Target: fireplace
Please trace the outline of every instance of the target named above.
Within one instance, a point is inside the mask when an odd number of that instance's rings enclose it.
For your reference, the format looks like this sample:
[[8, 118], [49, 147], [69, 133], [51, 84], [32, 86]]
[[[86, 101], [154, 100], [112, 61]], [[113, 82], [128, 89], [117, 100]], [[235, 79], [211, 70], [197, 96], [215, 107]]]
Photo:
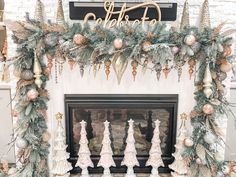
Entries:
[[[89, 173], [102, 173], [103, 169], [96, 166], [100, 157], [99, 155], [101, 148], [104, 127], [103, 122], [107, 119], [110, 123], [110, 128], [112, 144], [112, 148], [114, 153], [113, 157], [117, 167], [111, 167], [111, 172], [116, 173], [126, 173], [126, 167], [120, 165], [123, 158], [127, 131], [127, 122], [131, 117], [134, 121], [134, 135], [136, 142], [137, 157], [141, 166], [134, 168], [136, 173], [149, 173], [152, 168], [144, 166], [148, 158], [148, 153], [151, 145], [151, 141], [153, 134], [154, 122], [157, 118], [161, 121], [160, 130], [160, 134], [162, 153], [163, 153], [162, 157], [165, 167], [159, 167], [159, 173], [168, 173], [171, 171], [168, 167], [174, 160], [171, 154], [174, 152], [174, 146], [176, 139], [177, 109], [178, 103], [178, 95], [174, 94], [167, 95], [145, 94], [95, 94], [84, 95], [76, 94], [65, 94], [66, 138], [68, 146], [68, 152], [70, 152], [70, 160], [74, 166], [78, 157], [77, 155], [79, 147], [80, 134], [80, 126], [79, 122], [84, 119], [87, 123], [87, 137], [89, 141], [89, 146], [92, 160], [95, 166], [94, 168], [89, 168]], [[74, 167], [71, 173], [76, 173], [80, 172], [80, 168]]]

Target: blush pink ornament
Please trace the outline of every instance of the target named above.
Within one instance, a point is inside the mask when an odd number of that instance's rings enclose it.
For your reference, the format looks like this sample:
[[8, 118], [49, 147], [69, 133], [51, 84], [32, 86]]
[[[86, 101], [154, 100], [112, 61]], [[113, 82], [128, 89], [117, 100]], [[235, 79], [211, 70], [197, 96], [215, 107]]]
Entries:
[[193, 46], [191, 45], [195, 44], [196, 40], [196, 37], [194, 35], [190, 34], [191, 35], [187, 35], [184, 40], [185, 44], [189, 45], [187, 46]]
[[202, 160], [199, 158], [197, 158], [196, 161], [197, 164], [200, 165], [202, 164]]
[[214, 113], [214, 109], [212, 105], [210, 104], [205, 104], [202, 109], [204, 113], [209, 115]]
[[171, 48], [171, 50], [174, 55], [178, 53], [180, 49], [176, 46], [175, 46]]
[[37, 90], [36, 89], [32, 89], [27, 92], [27, 96], [29, 100], [32, 100], [38, 97], [39, 94]]
[[114, 48], [117, 49], [121, 49], [123, 45], [123, 40], [120, 38], [116, 38], [113, 43]]

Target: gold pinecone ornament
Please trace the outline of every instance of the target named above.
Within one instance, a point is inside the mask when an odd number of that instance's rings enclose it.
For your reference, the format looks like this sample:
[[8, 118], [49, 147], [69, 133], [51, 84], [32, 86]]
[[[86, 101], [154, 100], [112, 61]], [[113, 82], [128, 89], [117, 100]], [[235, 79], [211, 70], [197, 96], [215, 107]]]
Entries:
[[181, 30], [185, 29], [183, 28], [189, 26], [190, 26], [189, 13], [189, 5], [188, 0], [186, 0], [184, 4], [182, 16], [181, 20], [180, 29]]
[[35, 20], [41, 23], [42, 25], [44, 23], [43, 12], [43, 5], [41, 1], [42, 0], [37, 0], [35, 10]]
[[209, 1], [207, 0], [205, 0], [202, 6], [202, 8], [200, 20], [200, 24], [199, 28], [201, 31], [205, 28], [207, 27], [211, 27], [210, 18], [209, 5]]
[[65, 23], [64, 13], [62, 0], [58, 0], [57, 9], [56, 19], [56, 23], [60, 25], [64, 25]]

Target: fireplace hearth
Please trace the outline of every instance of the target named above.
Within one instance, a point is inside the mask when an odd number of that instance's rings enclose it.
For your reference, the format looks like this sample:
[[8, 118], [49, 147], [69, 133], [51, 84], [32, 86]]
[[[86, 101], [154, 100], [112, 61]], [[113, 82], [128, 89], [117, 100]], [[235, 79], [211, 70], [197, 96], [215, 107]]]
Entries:
[[[120, 165], [123, 158], [125, 146], [125, 141], [127, 134], [127, 120], [131, 118], [134, 120], [134, 135], [136, 142], [137, 157], [141, 166], [134, 168], [136, 173], [150, 173], [151, 169], [150, 167], [145, 167], [145, 164], [148, 158], [148, 154], [151, 144], [151, 140], [153, 135], [154, 121], [157, 119], [161, 120], [160, 131], [161, 146], [163, 155], [162, 156], [165, 167], [159, 167], [159, 173], [169, 173], [170, 171], [168, 165], [172, 163], [174, 159], [171, 154], [174, 152], [174, 146], [176, 139], [177, 109], [178, 103], [178, 95], [174, 94], [165, 95], [149, 94], [91, 94], [87, 95], [73, 94], [66, 94], [65, 97], [66, 132], [66, 139], [68, 146], [68, 152], [70, 152], [70, 160], [74, 166], [78, 157], [77, 155], [79, 147], [80, 133], [80, 126], [79, 122], [84, 119], [87, 123], [87, 137], [89, 141], [89, 146], [92, 160], [95, 166], [94, 168], [89, 168], [89, 173], [102, 173], [103, 169], [96, 166], [101, 155], [99, 155], [101, 148], [104, 128], [103, 123], [107, 119], [110, 123], [110, 128], [112, 144], [112, 148], [114, 153], [113, 157], [117, 167], [110, 168], [112, 173], [126, 173], [126, 167]], [[74, 167], [71, 173], [80, 173], [80, 168]]]

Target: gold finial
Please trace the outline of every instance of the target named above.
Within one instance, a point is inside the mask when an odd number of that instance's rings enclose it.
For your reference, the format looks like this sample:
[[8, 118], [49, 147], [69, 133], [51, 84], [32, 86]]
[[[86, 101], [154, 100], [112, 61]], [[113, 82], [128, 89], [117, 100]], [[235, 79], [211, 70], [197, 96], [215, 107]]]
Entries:
[[59, 112], [55, 115], [57, 120], [60, 121], [62, 120], [63, 116], [63, 114]]
[[181, 115], [180, 113], [180, 119], [184, 120], [185, 122], [187, 120], [188, 116], [186, 113], [182, 113]]
[[184, 6], [182, 16], [180, 27], [180, 30], [183, 30], [185, 26], [186, 27], [190, 26], [190, 24], [189, 20], [190, 22], [189, 17], [189, 7], [188, 0], [186, 0], [184, 4]]

